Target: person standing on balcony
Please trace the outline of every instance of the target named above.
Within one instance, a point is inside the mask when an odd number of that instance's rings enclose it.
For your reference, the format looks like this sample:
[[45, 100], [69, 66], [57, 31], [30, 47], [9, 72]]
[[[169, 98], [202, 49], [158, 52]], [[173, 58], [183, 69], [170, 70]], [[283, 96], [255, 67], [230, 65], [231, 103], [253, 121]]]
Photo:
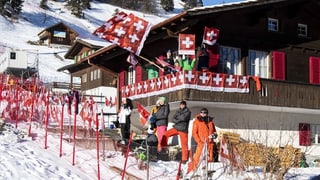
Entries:
[[122, 104], [120, 110], [120, 111], [118, 114], [118, 118], [121, 132], [121, 136], [122, 140], [121, 143], [123, 144], [127, 144], [130, 137], [130, 132], [131, 120], [130, 118], [133, 107], [131, 99], [127, 98], [122, 98]]
[[172, 121], [174, 123], [173, 128], [172, 128], [164, 133], [163, 138], [162, 136], [161, 148], [166, 148], [168, 145], [168, 141], [169, 137], [179, 135], [182, 149], [182, 156], [181, 161], [184, 165], [188, 160], [188, 131], [189, 123], [191, 116], [191, 112], [187, 106], [185, 101], [181, 101], [179, 107], [179, 108], [174, 115]]
[[[173, 67], [174, 67], [174, 61], [171, 50], [168, 50], [166, 53], [166, 58], [165, 56], [164, 61], [171, 65]], [[172, 68], [168, 67], [164, 67], [164, 71], [163, 75], [166, 75], [171, 73], [172, 69]]]
[[189, 71], [193, 70], [193, 69], [195, 65], [195, 61], [196, 63], [194, 56], [193, 57], [189, 55], [184, 55], [184, 59], [183, 57], [182, 60], [178, 61], [180, 62], [180, 68], [181, 66], [182, 70], [186, 70]]
[[191, 166], [191, 170], [196, 170], [197, 167], [200, 160], [201, 154], [205, 144], [206, 142], [209, 156], [208, 161], [213, 161], [214, 140], [217, 136], [215, 125], [213, 121], [214, 118], [208, 115], [208, 109], [206, 108], [202, 108], [200, 112], [200, 114], [197, 114], [194, 119], [192, 131], [192, 136], [197, 144], [196, 152], [195, 152]]
[[203, 43], [199, 48], [197, 52], [198, 58], [197, 71], [207, 71], [209, 68], [209, 54], [206, 48], [206, 45]]
[[159, 105], [157, 111], [153, 114], [155, 121], [158, 140], [158, 150], [161, 150], [161, 148], [160, 144], [162, 140], [163, 135], [167, 129], [168, 123], [168, 117], [170, 112], [170, 108], [168, 103], [166, 103], [166, 98], [164, 97], [159, 97], [158, 99]]

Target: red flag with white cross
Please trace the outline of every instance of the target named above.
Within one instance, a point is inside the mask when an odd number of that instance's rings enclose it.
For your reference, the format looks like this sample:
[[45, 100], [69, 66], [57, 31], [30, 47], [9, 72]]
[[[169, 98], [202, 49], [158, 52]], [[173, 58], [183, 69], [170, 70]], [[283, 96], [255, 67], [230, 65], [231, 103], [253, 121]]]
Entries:
[[195, 55], [195, 45], [196, 47], [195, 40], [195, 35], [191, 34], [179, 34], [179, 54], [191, 55]]

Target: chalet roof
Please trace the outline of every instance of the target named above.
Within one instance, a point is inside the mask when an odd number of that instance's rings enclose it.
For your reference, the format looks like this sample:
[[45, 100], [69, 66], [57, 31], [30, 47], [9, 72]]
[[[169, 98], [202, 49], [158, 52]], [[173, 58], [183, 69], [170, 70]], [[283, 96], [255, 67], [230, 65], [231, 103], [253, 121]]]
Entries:
[[88, 48], [96, 50], [110, 45], [112, 43], [106, 42], [106, 41], [99, 38], [99, 39], [97, 38], [96, 40], [90, 39], [77, 38], [75, 42], [68, 50], [64, 57], [68, 59], [73, 59], [83, 47], [88, 47]]
[[[293, 3], [303, 2], [307, 0], [248, 0], [239, 2], [222, 4], [210, 6], [194, 8], [183, 12], [165, 20], [153, 26], [150, 31], [149, 35], [146, 40], [144, 47], [150, 43], [163, 38], [173, 36], [178, 37], [178, 34], [186, 31], [189, 26], [193, 26], [206, 17], [214, 14], [225, 13], [236, 11], [243, 9], [255, 8], [266, 7], [264, 6], [272, 7], [281, 5], [285, 5]], [[60, 70], [68, 70], [72, 73], [80, 70], [84, 68], [91, 66], [89, 65], [84, 66], [83, 64], [88, 64], [88, 59], [92, 59], [101, 55], [107, 52], [108, 56], [104, 57], [103, 62], [99, 61], [98, 64], [102, 66], [102, 65], [116, 72], [120, 72], [121, 69], [125, 68], [131, 65], [127, 63], [125, 58], [121, 59], [117, 57], [117, 62], [107, 63], [110, 60], [116, 55], [109, 55], [111, 54], [124, 54], [128, 55], [129, 53], [115, 45], [104, 47], [98, 51], [90, 55], [77, 64], [71, 66], [65, 67], [60, 68]], [[143, 48], [141, 53], [145, 53]], [[116, 65], [113, 64], [116, 63]]]

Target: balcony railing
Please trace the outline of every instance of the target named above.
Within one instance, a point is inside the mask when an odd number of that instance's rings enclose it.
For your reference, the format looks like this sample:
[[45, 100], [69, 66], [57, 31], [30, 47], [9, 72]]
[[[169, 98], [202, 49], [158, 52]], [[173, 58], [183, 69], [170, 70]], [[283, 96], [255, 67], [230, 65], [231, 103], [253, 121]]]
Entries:
[[304, 108], [313, 109], [320, 109], [320, 86], [311, 84], [265, 79], [249, 76], [241, 76], [207, 72], [186, 71], [184, 72], [179, 72], [174, 75], [172, 74], [132, 84], [121, 88], [122, 97], [128, 97], [145, 105], [148, 106], [154, 105], [159, 96], [165, 96], [169, 102], [173, 102], [182, 100], [195, 101], [220, 102], [237, 103], [275, 106]]

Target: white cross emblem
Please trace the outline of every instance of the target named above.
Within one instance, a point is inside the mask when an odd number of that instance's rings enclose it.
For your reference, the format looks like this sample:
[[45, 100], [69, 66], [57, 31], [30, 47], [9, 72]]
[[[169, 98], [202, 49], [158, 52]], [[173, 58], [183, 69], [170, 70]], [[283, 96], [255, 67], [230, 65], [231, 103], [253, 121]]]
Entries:
[[123, 29], [123, 27], [118, 28], [120, 29], [115, 29], [115, 33], [116, 33], [118, 37], [120, 37], [126, 33]]
[[139, 41], [139, 39], [136, 34], [131, 34], [133, 35], [129, 35], [130, 40], [131, 38], [130, 42], [133, 43], [136, 41]]
[[208, 79], [209, 81], [209, 77], [205, 75], [207, 74], [204, 72], [203, 72], [201, 76], [200, 75], [199, 79], [202, 80], [202, 84], [205, 84]]
[[243, 87], [245, 84], [247, 84], [248, 81], [247, 80], [246, 76], [243, 76], [242, 79], [239, 80]]
[[140, 83], [137, 84], [137, 89], [140, 94], [142, 87]]
[[211, 41], [213, 38], [217, 36], [217, 32], [216, 34], [213, 30], [207, 33], [207, 38], [208, 36]]
[[190, 46], [194, 44], [193, 41], [190, 40], [190, 37], [186, 37], [186, 39], [184, 40], [182, 40], [182, 44], [183, 44], [187, 47], [185, 48], [190, 48]]
[[215, 74], [217, 75], [213, 78], [213, 82], [214, 81], [216, 85], [220, 85], [218, 84], [222, 81], [222, 77], [221, 79], [220, 74]]
[[142, 22], [140, 19], [139, 21], [134, 23], [133, 26], [134, 26], [136, 31], [139, 31], [144, 29], [146, 27], [144, 27]]
[[227, 79], [225, 80], [228, 82], [228, 86], [229, 86], [233, 85], [231, 84], [235, 82], [235, 78], [234, 80], [233, 75], [229, 75]]

